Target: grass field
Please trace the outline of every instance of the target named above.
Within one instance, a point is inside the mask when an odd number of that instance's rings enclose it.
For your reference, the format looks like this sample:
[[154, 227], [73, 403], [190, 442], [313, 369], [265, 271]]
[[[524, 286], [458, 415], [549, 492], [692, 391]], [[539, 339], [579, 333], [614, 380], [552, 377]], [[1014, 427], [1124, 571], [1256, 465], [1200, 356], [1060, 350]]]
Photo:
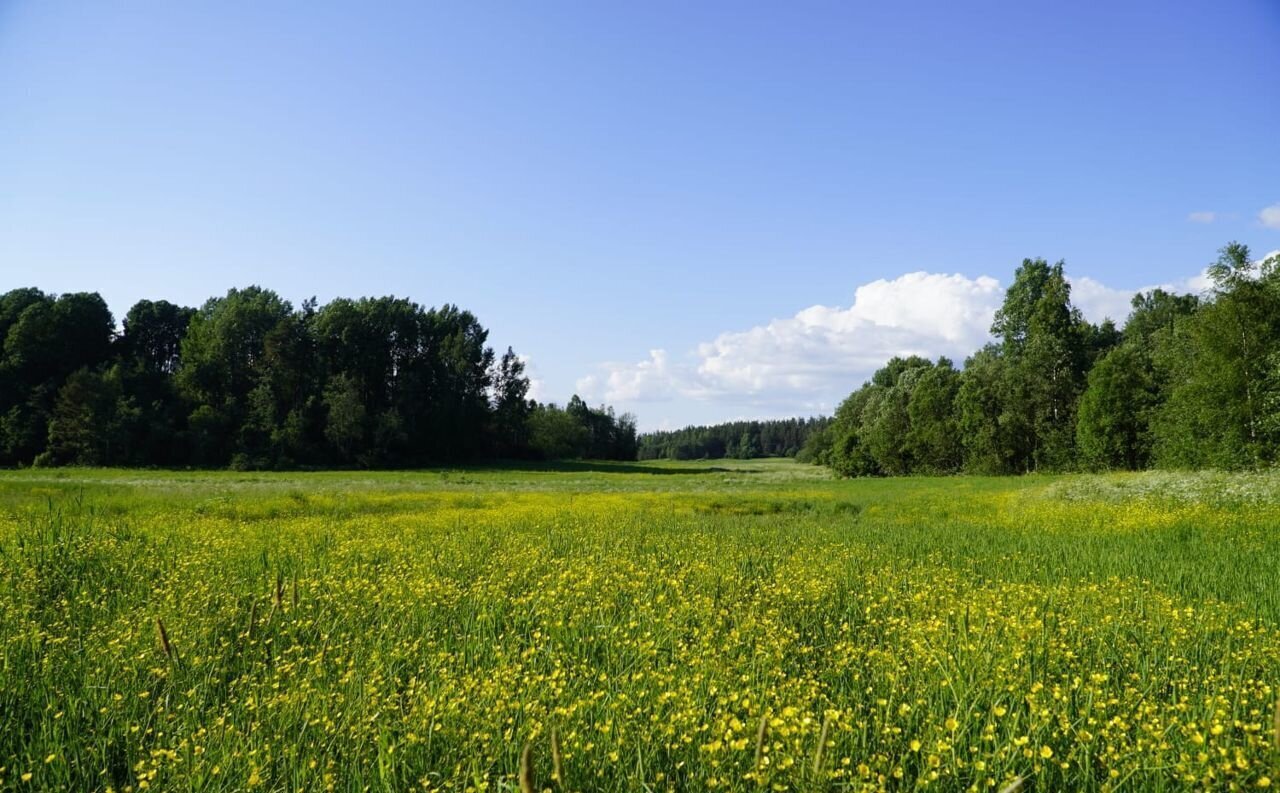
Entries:
[[1280, 763], [1280, 476], [1180, 474], [837, 481], [788, 460], [385, 473], [259, 474], [57, 470], [0, 473], [0, 790], [520, 790], [701, 790], [1003, 789], [1020, 778], [1025, 790], [1247, 789], [1270, 786]]

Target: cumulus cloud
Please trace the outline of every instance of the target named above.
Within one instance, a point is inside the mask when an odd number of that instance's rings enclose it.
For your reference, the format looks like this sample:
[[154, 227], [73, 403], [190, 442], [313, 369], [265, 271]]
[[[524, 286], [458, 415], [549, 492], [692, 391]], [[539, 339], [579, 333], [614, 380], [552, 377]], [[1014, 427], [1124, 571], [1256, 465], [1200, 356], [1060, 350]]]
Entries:
[[1213, 283], [1206, 268], [1196, 275], [1159, 286], [1166, 291], [1180, 293], [1189, 293], [1202, 295], [1212, 289]]
[[[958, 363], [991, 339], [989, 331], [994, 313], [1003, 300], [1004, 288], [994, 277], [920, 272], [869, 282], [857, 288], [849, 307], [814, 305], [789, 316], [743, 330], [725, 332], [683, 355], [673, 355], [664, 349], [654, 349], [640, 362], [608, 362], [577, 382], [578, 392], [590, 400], [601, 400], [648, 415], [653, 404], [682, 402], [707, 406], [697, 412], [718, 415], [726, 412], [782, 416], [829, 411], [894, 355], [948, 356]], [[1108, 318], [1121, 325], [1128, 316], [1134, 293], [1158, 287], [1168, 291], [1202, 293], [1211, 286], [1203, 271], [1196, 276], [1137, 289], [1116, 289], [1089, 277], [1071, 278], [1072, 300], [1092, 323]]]
[[1187, 220], [1190, 222], [1202, 224], [1212, 224], [1217, 218], [1217, 213], [1213, 211], [1196, 211], [1188, 213]]
[[1137, 290], [1113, 289], [1091, 277], [1070, 277], [1072, 303], [1078, 307], [1085, 318], [1092, 322], [1099, 323], [1108, 318], [1119, 324], [1130, 314], [1130, 303]]
[[597, 373], [578, 381], [578, 389], [591, 397], [619, 403], [657, 401], [679, 397], [703, 400], [737, 397], [762, 406], [781, 403], [813, 409], [830, 405], [894, 355], [947, 355], [960, 360], [987, 341], [992, 316], [1004, 293], [995, 278], [915, 272], [892, 279], [877, 280], [859, 287], [849, 308], [815, 305], [788, 317], [742, 331], [725, 332], [678, 361], [662, 349], [653, 349], [647, 359], [636, 363], [607, 363]]
[[1108, 286], [1090, 277], [1069, 277], [1072, 302], [1090, 322], [1100, 323], [1105, 319], [1110, 319], [1121, 326], [1131, 312], [1131, 302], [1135, 294], [1159, 288], [1168, 292], [1202, 294], [1211, 288], [1212, 283], [1205, 269], [1197, 275], [1169, 282], [1144, 286], [1137, 289], [1119, 289]]
[[1004, 293], [994, 278], [914, 272], [889, 280], [881, 279], [857, 288], [851, 308], [816, 305], [793, 316], [743, 331], [726, 333], [698, 347], [697, 382], [709, 395], [726, 392], [760, 394], [772, 389], [800, 392], [811, 391], [836, 378], [847, 379], [850, 373], [868, 374], [893, 355], [949, 355], [962, 358], [986, 340], [992, 316]]
[[665, 349], [653, 349], [646, 360], [630, 364], [603, 364], [601, 373], [580, 379], [577, 383], [577, 390], [590, 397], [602, 396], [611, 401], [627, 402], [661, 400], [678, 394], [691, 395], [692, 386], [683, 367], [672, 367]]
[[1258, 215], [1258, 219], [1263, 226], [1273, 229], [1280, 229], [1280, 203], [1276, 203], [1261, 210]]
[[527, 398], [542, 402], [546, 397], [547, 391], [545, 381], [539, 374], [537, 368], [529, 357], [525, 355], [517, 355], [518, 359], [524, 364], [525, 370], [525, 375], [529, 381], [529, 389], [527, 394]]

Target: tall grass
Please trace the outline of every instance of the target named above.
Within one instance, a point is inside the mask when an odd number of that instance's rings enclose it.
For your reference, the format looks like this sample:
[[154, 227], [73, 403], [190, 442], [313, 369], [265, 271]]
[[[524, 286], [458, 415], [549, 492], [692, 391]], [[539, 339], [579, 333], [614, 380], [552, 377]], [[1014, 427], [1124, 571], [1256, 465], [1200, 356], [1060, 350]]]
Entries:
[[1280, 760], [1279, 506], [1274, 478], [1206, 476], [1223, 497], [1185, 498], [1200, 479], [1187, 475], [839, 482], [815, 479], [810, 468], [755, 461], [654, 476], [638, 472], [481, 470], [387, 474], [249, 475], [73, 471], [0, 474], [0, 790], [652, 790], [725, 789], [1160, 790], [1269, 786]]

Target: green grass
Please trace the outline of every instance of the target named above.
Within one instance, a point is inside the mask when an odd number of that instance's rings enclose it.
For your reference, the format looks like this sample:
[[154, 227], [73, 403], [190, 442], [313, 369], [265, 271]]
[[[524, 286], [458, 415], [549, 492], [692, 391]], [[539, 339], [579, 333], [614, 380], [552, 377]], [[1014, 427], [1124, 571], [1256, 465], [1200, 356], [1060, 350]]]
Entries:
[[[538, 790], [877, 789], [999, 790], [1020, 777], [1025, 790], [1192, 789], [1266, 786], [1278, 775], [1276, 687], [1280, 663], [1280, 476], [1177, 474], [837, 481], [789, 460], [535, 465], [414, 472], [270, 474], [147, 471], [35, 470], [0, 473], [0, 790], [515, 790], [521, 749], [529, 744]], [[553, 779], [552, 732], [560, 749], [563, 779]]]

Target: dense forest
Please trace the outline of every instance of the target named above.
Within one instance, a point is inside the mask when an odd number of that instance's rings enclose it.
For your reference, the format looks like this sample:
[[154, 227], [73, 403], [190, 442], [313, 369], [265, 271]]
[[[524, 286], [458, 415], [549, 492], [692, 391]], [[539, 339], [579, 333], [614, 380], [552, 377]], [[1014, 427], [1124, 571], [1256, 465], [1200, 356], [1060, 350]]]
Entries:
[[646, 433], [640, 436], [638, 455], [640, 460], [655, 459], [686, 460], [732, 458], [746, 459], [762, 457], [795, 457], [800, 452], [811, 433], [823, 429], [829, 421], [826, 417], [752, 421], [737, 421], [708, 426], [691, 426], [677, 430]]
[[0, 296], [0, 465], [103, 465], [280, 468], [302, 466], [396, 466], [493, 458], [636, 458], [636, 421], [606, 408], [592, 408], [576, 396], [564, 407], [531, 401], [523, 364], [510, 348], [499, 358], [486, 344], [488, 333], [471, 313], [450, 305], [428, 309], [398, 297], [337, 299], [321, 307], [312, 299], [295, 308], [272, 291], [253, 286], [208, 300], [199, 310], [146, 299], [129, 309], [119, 329], [98, 293], [47, 294], [30, 287]]
[[833, 418], [745, 421], [637, 435], [635, 418], [573, 398], [563, 407], [531, 401], [523, 363], [510, 348], [497, 357], [475, 315], [451, 305], [431, 309], [394, 297], [308, 301], [297, 307], [259, 286], [230, 291], [196, 309], [146, 299], [131, 307], [119, 327], [97, 293], [50, 295], [30, 287], [0, 294], [0, 465], [108, 465], [260, 468], [396, 466], [506, 458], [681, 459], [788, 456], [825, 465], [844, 476], [1203, 467], [1234, 469], [1270, 465], [1280, 460], [1280, 256], [1256, 263], [1245, 245], [1231, 243], [1208, 270], [1213, 288], [1203, 295], [1178, 295], [1158, 289], [1136, 295], [1125, 326], [1088, 323], [1073, 304], [1063, 263], [1024, 260], [990, 328], [995, 339], [958, 367], [948, 358], [895, 357], [842, 403]]
[[960, 369], [949, 359], [894, 358], [841, 404], [828, 428], [809, 437], [803, 455], [846, 476], [965, 472], [996, 473], [1160, 467], [1237, 469], [1271, 465], [1280, 457], [1280, 255], [1255, 263], [1247, 246], [1231, 242], [1208, 271], [1213, 287], [1205, 296], [1174, 294], [1158, 289], [1136, 295], [1123, 330], [1108, 321], [1093, 326], [1072, 304], [1062, 263], [1024, 260], [991, 327], [996, 341], [971, 355]]

